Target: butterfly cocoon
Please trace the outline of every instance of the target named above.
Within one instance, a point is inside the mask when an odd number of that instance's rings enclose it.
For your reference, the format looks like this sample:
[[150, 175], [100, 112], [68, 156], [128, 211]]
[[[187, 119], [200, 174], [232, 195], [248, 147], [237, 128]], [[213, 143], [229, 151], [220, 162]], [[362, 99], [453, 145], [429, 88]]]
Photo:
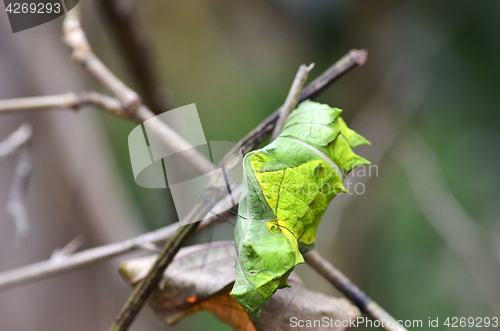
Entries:
[[347, 192], [343, 185], [343, 177], [358, 165], [370, 165], [370, 162], [354, 153], [351, 148], [370, 142], [346, 126], [340, 115], [342, 110], [308, 100], [301, 103], [290, 115], [281, 134], [275, 141], [263, 148], [247, 154], [243, 161], [244, 177], [243, 198], [239, 206], [239, 217], [235, 228], [236, 262], [237, 277], [231, 293], [234, 299], [239, 302], [253, 319], [259, 318], [263, 307], [276, 290], [287, 286], [287, 280], [296, 265], [305, 262], [301, 254], [314, 248], [315, 236], [319, 223], [331, 200], [340, 192]]

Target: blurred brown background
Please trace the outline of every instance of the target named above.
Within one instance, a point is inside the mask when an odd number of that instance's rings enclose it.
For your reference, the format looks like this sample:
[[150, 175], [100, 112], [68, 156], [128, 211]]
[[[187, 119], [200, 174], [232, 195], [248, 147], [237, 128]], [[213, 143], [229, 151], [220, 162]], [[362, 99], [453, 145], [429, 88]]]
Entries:
[[[343, 110], [347, 124], [372, 141], [372, 146], [359, 148], [357, 152], [378, 166], [378, 176], [352, 178], [365, 186], [365, 194], [337, 197], [324, 217], [317, 238], [316, 248], [397, 319], [422, 319], [425, 324], [428, 318], [500, 316], [500, 244], [499, 205], [500, 73], [497, 56], [500, 52], [500, 2], [490, 1], [316, 1], [282, 0], [243, 2], [226, 1], [169, 1], [152, 0], [136, 2], [142, 22], [153, 41], [151, 49], [160, 76], [175, 107], [196, 102], [207, 140], [236, 141], [283, 103], [299, 64], [315, 62], [310, 81], [352, 48], [365, 48], [370, 52], [367, 64], [352, 71], [317, 99]], [[53, 250], [82, 235], [86, 248], [119, 240], [178, 221], [167, 191], [138, 188], [133, 181], [126, 137], [135, 124], [88, 107], [77, 112], [57, 110], [0, 116], [0, 139], [4, 139], [25, 120], [34, 126], [34, 167], [27, 198], [28, 213], [32, 228], [28, 241], [14, 241], [14, 227], [4, 208], [17, 158], [13, 157], [0, 161], [0, 272], [49, 258]], [[0, 330], [106, 330], [130, 292], [116, 271], [122, 258], [0, 293]], [[30, 30], [12, 34], [3, 8], [0, 12], [0, 99], [60, 93], [98, 88], [79, 67], [70, 62], [70, 51], [61, 43], [61, 18]], [[98, 1], [81, 1], [83, 26], [97, 55], [131, 87], [136, 88], [115, 41], [99, 13]], [[207, 313], [199, 313], [176, 325], [175, 330], [214, 330], [231, 329]], [[311, 289], [331, 294], [337, 293], [305, 264], [295, 269]], [[161, 330], [166, 328], [145, 308], [131, 329], [135, 330]], [[223, 226], [198, 235], [194, 241], [232, 239], [231, 226]]]

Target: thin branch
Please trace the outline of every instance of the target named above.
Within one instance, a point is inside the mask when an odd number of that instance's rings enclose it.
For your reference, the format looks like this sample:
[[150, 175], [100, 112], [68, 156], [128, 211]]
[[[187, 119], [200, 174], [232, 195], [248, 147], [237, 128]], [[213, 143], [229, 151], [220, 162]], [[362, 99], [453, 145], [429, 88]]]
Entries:
[[[157, 230], [143, 234], [137, 237], [120, 242], [114, 243], [93, 248], [80, 252], [72, 254], [58, 255], [58, 257], [10, 270], [0, 273], [0, 291], [20, 286], [29, 283], [82, 268], [99, 262], [137, 250], [141, 250], [150, 243], [159, 243], [164, 242], [172, 237], [179, 228], [179, 224], [176, 223]], [[202, 222], [200, 222], [199, 231], [219, 222], [219, 216], [214, 216]], [[232, 215], [227, 211], [221, 215], [228, 218]]]
[[50, 258], [51, 261], [61, 260], [67, 258], [75, 252], [83, 245], [84, 241], [83, 236], [79, 235], [81, 236], [78, 236], [72, 240], [62, 248], [54, 250]]
[[[336, 81], [352, 69], [363, 65], [366, 61], [368, 54], [367, 50], [361, 50], [353, 49], [339, 60], [303, 89], [300, 95], [299, 103], [305, 100], [314, 98], [326, 90], [332, 83]], [[221, 162], [225, 165], [241, 149], [242, 153], [245, 154], [252, 150], [263, 141], [267, 138], [274, 128], [281, 111], [282, 107], [280, 107], [255, 128], [239, 141], [233, 149], [228, 152]]]
[[95, 105], [101, 107], [106, 110], [120, 116], [126, 116], [123, 108], [118, 100], [95, 92], [84, 92], [76, 93], [70, 92], [64, 94], [58, 95], [31, 97], [12, 99], [0, 100], [0, 113], [5, 112], [11, 112], [37, 110], [46, 110], [56, 108], [66, 108], [77, 109], [83, 106], [90, 105]]
[[129, 115], [133, 115], [142, 102], [138, 94], [128, 87], [109, 70], [99, 59], [93, 52], [87, 40], [84, 32], [82, 28], [78, 17], [79, 13], [77, 8], [75, 8], [67, 13], [63, 23], [64, 42], [73, 49], [72, 58], [75, 62], [83, 66], [85, 70], [116, 97], [123, 106]]
[[24, 123], [17, 129], [7, 137], [7, 138], [0, 142], [0, 159], [11, 155], [18, 151], [22, 147], [26, 145], [31, 138], [32, 134], [32, 128], [30, 124]]
[[[97, 57], [92, 51], [81, 26], [78, 16], [78, 10], [75, 8], [67, 13], [63, 23], [63, 30], [66, 43], [73, 49], [72, 59], [83, 66], [85, 70], [116, 97], [125, 110], [125, 114], [133, 117], [141, 123], [156, 116], [142, 103], [138, 94], [129, 88], [110, 71]], [[162, 136], [165, 144], [171, 147], [175, 150], [190, 150], [181, 154], [185, 161], [197, 169], [203, 174], [209, 174], [213, 169], [213, 165], [206, 157], [195, 149], [183, 138], [166, 124], [159, 120], [154, 121], [155, 132]]]
[[149, 242], [160, 242], [170, 238], [179, 226], [174, 224], [155, 231], [144, 234], [132, 239], [120, 242], [97, 247], [73, 254], [66, 257], [55, 259], [51, 259], [1, 273], [0, 274], [0, 290], [16, 287], [35, 281], [70, 271], [127, 253], [135, 250], [139, 250], [144, 243]]
[[7, 213], [11, 216], [14, 222], [16, 230], [14, 231], [17, 238], [25, 239], [29, 236], [30, 228], [25, 203], [25, 199], [27, 192], [29, 180], [32, 170], [32, 156], [29, 147], [26, 145], [21, 148], [19, 159], [13, 176], [7, 203], [6, 208]]
[[96, 2], [105, 19], [105, 23], [108, 24], [114, 36], [120, 47], [120, 53], [124, 58], [127, 64], [126, 68], [131, 71], [133, 77], [144, 97], [144, 103], [150, 106], [152, 110], [155, 114], [160, 114], [172, 108], [165, 89], [158, 74], [158, 70], [154, 65], [150, 50], [152, 43], [149, 34], [141, 23], [138, 14], [135, 2], [131, 0], [102, 0]]
[[300, 102], [306, 99], [313, 99], [319, 95], [322, 91], [355, 67], [364, 65], [368, 56], [368, 52], [364, 50], [353, 49], [343, 57], [305, 88], [302, 93], [299, 102]]
[[[29, 97], [24, 98], [0, 100], [0, 113], [5, 112], [11, 112], [35, 110], [47, 110], [55, 108], [66, 108], [77, 109], [86, 105], [96, 105], [118, 116], [130, 117], [118, 100], [95, 92], [82, 92], [77, 94], [70, 92], [65, 94], [49, 96]], [[184, 150], [185, 152], [181, 154], [183, 158], [202, 173], [206, 174], [213, 170], [211, 162], [195, 149], [175, 131], [162, 121], [156, 120], [151, 123], [150, 128], [153, 134], [158, 135], [168, 145], [176, 150]], [[141, 123], [156, 116], [146, 107], [141, 105], [134, 114], [134, 118]]]
[[286, 99], [285, 104], [281, 108], [280, 114], [271, 137], [271, 141], [274, 141], [279, 135], [283, 129], [286, 121], [289, 115], [296, 107], [305, 82], [311, 69], [315, 66], [313, 62], [310, 66], [303, 65], [300, 66], [298, 71], [295, 77], [290, 90]]
[[32, 167], [32, 160], [30, 151], [28, 144], [32, 136], [32, 127], [28, 124], [24, 123], [20, 127], [7, 137], [4, 141], [0, 142], [0, 159], [12, 155], [19, 151], [19, 159], [13, 175], [6, 206], [7, 213], [11, 216], [16, 229], [15, 234], [17, 238], [24, 239], [28, 237], [30, 228], [24, 200], [26, 195], [28, 183]]
[[381, 322], [381, 328], [387, 331], [407, 331], [404, 327], [397, 322], [394, 318], [375, 302], [371, 299], [344, 275], [330, 263], [320, 255], [317, 251], [313, 250], [304, 254], [305, 261], [334, 286], [361, 310], [361, 311], [374, 320], [377, 320]]

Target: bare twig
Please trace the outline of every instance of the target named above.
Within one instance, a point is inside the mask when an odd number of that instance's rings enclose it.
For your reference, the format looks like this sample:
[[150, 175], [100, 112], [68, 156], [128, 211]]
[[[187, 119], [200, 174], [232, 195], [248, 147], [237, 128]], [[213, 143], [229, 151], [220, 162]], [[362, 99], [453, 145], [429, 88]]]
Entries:
[[17, 129], [7, 137], [7, 138], [0, 142], [0, 159], [8, 156], [13, 154], [18, 151], [21, 147], [25, 146], [31, 138], [32, 134], [32, 128], [28, 123], [24, 123]]
[[155, 114], [160, 114], [172, 108], [169, 101], [165, 88], [160, 84], [161, 80], [157, 73], [159, 71], [154, 65], [150, 50], [152, 44], [149, 35], [141, 23], [138, 14], [135, 2], [131, 0], [102, 0], [96, 2], [105, 18], [104, 22], [108, 24], [121, 49], [120, 53], [124, 58], [130, 71], [144, 98], [145, 104], [149, 105]]
[[83, 245], [84, 241], [83, 237], [82, 236], [78, 236], [72, 240], [62, 248], [55, 249], [50, 258], [51, 261], [65, 259], [67, 258], [75, 252]]
[[315, 269], [319, 273], [342, 293], [361, 310], [361, 311], [374, 320], [378, 320], [381, 324], [381, 328], [387, 331], [406, 331], [406, 329], [381, 307], [364, 293], [343, 274], [330, 263], [320, 255], [317, 251], [314, 250], [304, 254], [305, 261]]
[[[86, 105], [96, 105], [116, 115], [121, 116], [130, 117], [118, 100], [95, 92], [82, 92], [77, 94], [70, 92], [65, 94], [49, 96], [31, 97], [12, 99], [0, 100], [0, 113], [5, 112], [10, 112], [34, 110], [46, 110], [56, 108], [68, 108], [77, 109]], [[176, 150], [184, 150], [185, 152], [181, 154], [185, 159], [188, 162], [202, 173], [206, 174], [213, 170], [211, 162], [195, 149], [175, 131], [166, 124], [159, 120], [155, 120], [149, 126], [153, 133], [163, 138], [162, 140], [168, 145]], [[134, 118], [141, 123], [156, 116], [146, 107], [141, 105], [134, 114]]]
[[95, 105], [101, 107], [106, 110], [121, 116], [125, 116], [126, 115], [123, 108], [118, 100], [95, 92], [84, 92], [76, 93], [71, 92], [59, 95], [31, 97], [12, 99], [0, 100], [0, 113], [5, 112], [11, 112], [35, 110], [44, 110], [56, 108], [68, 108], [77, 109], [83, 106], [90, 105]]
[[[121, 116], [132, 117], [141, 123], [156, 116], [146, 106], [142, 105], [140, 97], [116, 77], [97, 57], [92, 51], [78, 18], [78, 11], [75, 7], [66, 15], [63, 25], [63, 29], [66, 43], [73, 49], [73, 59], [84, 67], [84, 69], [114, 95], [116, 99], [103, 96], [93, 92], [76, 94], [70, 93], [61, 95], [5, 100], [0, 101], [0, 112], [40, 109], [47, 109], [55, 107], [77, 107], [87, 104], [95, 104]], [[206, 157], [195, 149], [183, 138], [165, 123], [156, 119], [150, 129], [160, 136], [165, 144], [176, 150], [185, 150], [186, 152], [181, 154], [185, 161], [203, 174], [209, 174], [213, 169], [213, 165]]]
[[[93, 248], [80, 252], [72, 254], [65, 254], [55, 259], [53, 258], [16, 269], [11, 270], [0, 273], [0, 291], [16, 287], [39, 280], [71, 271], [121, 255], [134, 251], [139, 250], [151, 243], [159, 243], [164, 242], [173, 236], [179, 227], [179, 223], [176, 223], [157, 230], [143, 234], [137, 237], [120, 242], [114, 243]], [[201, 230], [218, 222], [220, 216], [214, 216], [201, 222], [197, 230]], [[227, 211], [221, 215], [227, 218], [232, 215]]]
[[344, 75], [352, 69], [358, 66], [362, 66], [366, 61], [369, 53], [365, 50], [353, 49], [333, 65], [306, 87], [301, 94], [300, 102], [306, 99], [312, 99], [319, 95], [326, 88]]
[[32, 168], [32, 158], [30, 150], [28, 146], [23, 146], [20, 152], [19, 160], [14, 173], [6, 206], [7, 213], [10, 214], [14, 222], [16, 229], [15, 233], [17, 238], [26, 239], [28, 236], [30, 231], [30, 227], [25, 205], [25, 197], [27, 192], [28, 184]]
[[275, 126], [273, 133], [271, 137], [271, 141], [276, 139], [283, 129], [286, 121], [289, 115], [296, 107], [305, 82], [311, 69], [315, 66], [313, 62], [310, 66], [303, 65], [300, 66], [298, 71], [295, 77], [290, 90], [286, 99], [285, 104], [281, 108], [280, 114]]
[[[368, 54], [366, 50], [359, 50], [353, 49], [339, 60], [303, 89], [300, 95], [299, 102], [309, 99], [313, 99], [324, 91], [330, 85], [351, 70], [356, 67], [363, 65], [366, 61]], [[280, 108], [267, 117], [265, 120], [240, 140], [236, 146], [226, 154], [221, 163], [225, 164], [241, 149], [242, 153], [246, 154], [267, 138], [274, 128], [281, 111], [282, 107]]]
[[19, 151], [19, 159], [13, 175], [6, 207], [7, 212], [12, 218], [16, 229], [15, 233], [16, 237], [24, 239], [28, 237], [30, 228], [24, 201], [26, 194], [29, 179], [31, 172], [31, 164], [32, 162], [30, 150], [28, 144], [32, 136], [32, 127], [27, 123], [23, 124], [0, 144], [0, 159], [13, 154]]
[[480, 291], [496, 315], [500, 315], [500, 287], [498, 281], [500, 277], [500, 268], [484, 235], [474, 219], [472, 219], [453, 195], [446, 184], [435, 156], [432, 151], [418, 134], [414, 133], [408, 135], [404, 142], [397, 150], [396, 157], [402, 166], [407, 176], [417, 203], [429, 223], [446, 244], [458, 257], [464, 261], [465, 265], [476, 282]]
[[35, 281], [70, 271], [102, 261], [117, 256], [136, 250], [140, 249], [143, 244], [147, 242], [158, 242], [163, 241], [169, 238], [173, 235], [178, 227], [178, 224], [174, 224], [155, 231], [144, 234], [132, 239], [89, 249], [69, 256], [56, 259], [51, 259], [1, 273], [0, 274], [0, 290], [4, 290], [10, 288], [20, 286]]

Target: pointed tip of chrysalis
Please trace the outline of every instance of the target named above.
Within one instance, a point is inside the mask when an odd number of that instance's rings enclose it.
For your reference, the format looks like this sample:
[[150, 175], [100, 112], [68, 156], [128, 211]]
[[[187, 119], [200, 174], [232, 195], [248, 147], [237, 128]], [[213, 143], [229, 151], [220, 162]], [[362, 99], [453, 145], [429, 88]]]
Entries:
[[351, 147], [352, 148], [354, 148], [361, 145], [371, 145], [371, 143], [365, 138], [348, 127], [344, 120], [340, 117], [337, 119], [341, 132], [342, 136], [343, 136]]

